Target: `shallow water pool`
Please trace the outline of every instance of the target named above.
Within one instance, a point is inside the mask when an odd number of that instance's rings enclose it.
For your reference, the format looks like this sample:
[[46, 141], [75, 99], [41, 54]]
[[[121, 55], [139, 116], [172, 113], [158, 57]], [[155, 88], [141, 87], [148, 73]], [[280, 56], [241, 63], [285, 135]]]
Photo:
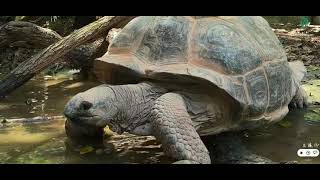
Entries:
[[[98, 83], [88, 82], [83, 82], [70, 79], [46, 80], [40, 75], [30, 81], [0, 102], [0, 119], [10, 121], [10, 119], [22, 119], [36, 117], [55, 117], [54, 119], [41, 123], [8, 123], [0, 124], [0, 163], [25, 163], [27, 164], [34, 163], [38, 164], [65, 163], [170, 163], [174, 162], [173, 160], [164, 156], [160, 146], [153, 137], [141, 137], [128, 134], [111, 136], [107, 139], [105, 144], [107, 148], [103, 150], [90, 147], [85, 147], [76, 151], [69, 149], [64, 129], [64, 120], [62, 113], [65, 104], [71, 97], [80, 92], [98, 85]], [[299, 158], [297, 155], [297, 150], [306, 146], [312, 145], [314, 147], [320, 144], [320, 107], [312, 107], [305, 111], [298, 110], [290, 113], [286, 116], [285, 120], [272, 126], [242, 133], [242, 140], [252, 152], [267, 157], [274, 161], [296, 161], [300, 163], [320, 163], [320, 157], [314, 158]]]

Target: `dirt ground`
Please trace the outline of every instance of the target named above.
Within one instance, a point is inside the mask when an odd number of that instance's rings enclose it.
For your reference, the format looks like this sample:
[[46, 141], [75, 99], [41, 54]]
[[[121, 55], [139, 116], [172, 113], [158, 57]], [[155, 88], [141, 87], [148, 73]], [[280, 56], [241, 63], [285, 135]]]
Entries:
[[303, 62], [307, 69], [307, 75], [303, 81], [303, 86], [309, 95], [309, 99], [311, 104], [318, 106], [320, 105], [319, 99], [320, 97], [320, 93], [319, 89], [320, 83], [320, 26], [311, 25], [305, 28], [301, 28], [290, 24], [270, 24], [283, 46], [287, 54], [288, 61], [294, 61], [299, 60]]
[[304, 29], [290, 26], [282, 25], [270, 25], [274, 27], [274, 31], [277, 36], [285, 49], [287, 53], [288, 59], [289, 61], [302, 60], [306, 66], [314, 65], [315, 66], [320, 66], [320, 26], [311, 26]]

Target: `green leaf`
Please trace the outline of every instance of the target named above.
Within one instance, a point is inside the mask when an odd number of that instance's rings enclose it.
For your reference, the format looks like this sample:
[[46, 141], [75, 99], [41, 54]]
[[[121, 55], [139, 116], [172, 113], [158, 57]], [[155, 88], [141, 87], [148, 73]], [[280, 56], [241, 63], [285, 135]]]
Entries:
[[82, 147], [80, 150], [80, 153], [81, 155], [89, 153], [93, 151], [95, 149], [93, 147], [89, 146], [84, 146], [86, 147]]
[[316, 122], [320, 122], [320, 114], [317, 112], [309, 112], [305, 114], [304, 117], [305, 120], [308, 121]]
[[25, 16], [16, 16], [15, 19], [15, 21], [19, 21], [23, 19]]
[[104, 127], [104, 133], [105, 137], [110, 137], [114, 135], [114, 131], [113, 133], [109, 128], [110, 127], [106, 127], [105, 129]]
[[287, 128], [291, 127], [292, 125], [293, 124], [289, 121], [280, 121], [278, 124], [282, 127]]

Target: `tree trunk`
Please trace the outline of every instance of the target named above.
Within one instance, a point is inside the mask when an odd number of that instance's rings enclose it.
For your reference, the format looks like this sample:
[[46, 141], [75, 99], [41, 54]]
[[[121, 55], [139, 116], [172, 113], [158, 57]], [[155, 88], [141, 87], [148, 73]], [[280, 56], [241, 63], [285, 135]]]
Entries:
[[[0, 27], [0, 65], [1, 63], [0, 70], [3, 73], [7, 73], [16, 67], [22, 62], [31, 57], [36, 53], [47, 47], [52, 44], [62, 39], [62, 37], [56, 32], [46, 28], [43, 28], [32, 23], [26, 22], [18, 22], [12, 21]], [[93, 59], [97, 57], [101, 56], [107, 51], [108, 43], [104, 38], [102, 38], [94, 42], [86, 45], [81, 45], [80, 47], [76, 48], [63, 57], [59, 58], [58, 62], [67, 62], [69, 63], [64, 63], [63, 67], [67, 67], [77, 69], [81, 69], [83, 68], [88, 69], [92, 64]]]
[[55, 42], [62, 39], [62, 38], [59, 34], [52, 30], [45, 28], [43, 28], [34, 24], [29, 22], [17, 21], [12, 21], [0, 27], [0, 48], [9, 47], [14, 47], [37, 48], [45, 48]]
[[106, 37], [110, 29], [119, 27], [119, 24], [123, 23], [123, 21], [127, 21], [134, 18], [133, 16], [106, 16], [80, 29], [75, 31], [68, 36], [51, 45], [47, 48], [41, 51], [22, 63], [16, 68], [7, 75], [0, 83], [0, 96], [3, 97], [14, 90], [22, 85], [30, 79], [35, 75], [54, 63], [60, 58], [75, 48], [87, 42], [91, 42], [101, 37]]
[[18, 21], [30, 22], [37, 25], [42, 26], [45, 24], [48, 19], [50, 19], [50, 16], [16, 16], [15, 20]]
[[65, 117], [63, 116], [36, 116], [38, 117], [28, 118], [23, 118], [7, 119], [2, 119], [0, 123], [4, 124], [8, 124], [23, 123], [23, 124], [26, 123], [42, 123], [50, 121], [59, 119], [63, 119]]

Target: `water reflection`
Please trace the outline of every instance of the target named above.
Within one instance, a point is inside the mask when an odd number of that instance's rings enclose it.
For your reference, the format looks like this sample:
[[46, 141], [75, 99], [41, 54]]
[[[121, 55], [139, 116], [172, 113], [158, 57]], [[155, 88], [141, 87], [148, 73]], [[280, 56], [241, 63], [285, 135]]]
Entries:
[[81, 153], [81, 151], [77, 151], [74, 147], [70, 147], [64, 131], [64, 119], [62, 119], [39, 124], [11, 124], [6, 127], [0, 127], [0, 163], [37, 163], [35, 164], [43, 163], [47, 164], [58, 163], [65, 163], [70, 164], [75, 163], [79, 164], [83, 163], [87, 164], [96, 163], [110, 164], [119, 163], [128, 163], [132, 164], [137, 163], [170, 163], [174, 161], [164, 156], [159, 144], [156, 143], [153, 137], [141, 137], [127, 134], [119, 136], [110, 137], [105, 143], [105, 147], [102, 149], [93, 149], [85, 153]]
[[10, 119], [15, 118], [29, 118], [39, 116], [51, 116], [60, 115], [66, 103], [71, 97], [80, 92], [86, 90], [90, 88], [98, 85], [99, 83], [90, 81], [86, 82], [79, 82], [75, 80], [69, 80], [69, 78], [63, 78], [56, 80], [52, 79], [47, 81], [43, 76], [39, 75], [29, 81], [24, 85], [16, 90], [12, 93], [5, 99], [0, 101], [0, 116]]
[[312, 144], [312, 146], [320, 143], [320, 115], [312, 117], [315, 119], [306, 120], [304, 116], [308, 116], [313, 113], [314, 110], [319, 110], [319, 106], [318, 108], [311, 108], [306, 111], [301, 110], [297, 110], [289, 113], [286, 117], [284, 121], [266, 128], [261, 128], [257, 130], [246, 132], [247, 134], [243, 138], [244, 141], [251, 150], [255, 152], [271, 159], [275, 161], [297, 161], [300, 163], [320, 163], [320, 157], [310, 159], [297, 157], [297, 153], [298, 149], [303, 148], [303, 145]]

